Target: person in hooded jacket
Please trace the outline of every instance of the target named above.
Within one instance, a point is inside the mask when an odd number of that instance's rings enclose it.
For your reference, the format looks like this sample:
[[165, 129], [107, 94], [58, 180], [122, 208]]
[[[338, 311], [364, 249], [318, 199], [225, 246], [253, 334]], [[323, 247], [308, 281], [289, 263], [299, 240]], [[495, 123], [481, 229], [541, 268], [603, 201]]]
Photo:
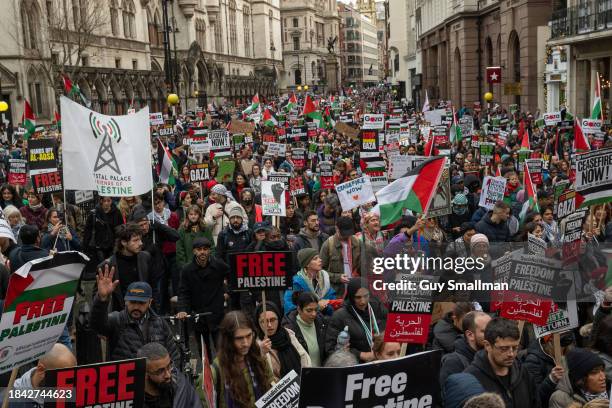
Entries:
[[[563, 367], [555, 365], [554, 356], [553, 336], [549, 335], [532, 341], [527, 350], [527, 354], [524, 358], [523, 365], [529, 372], [536, 383], [542, 406], [544, 408], [548, 407], [550, 398], [555, 390], [565, 371]], [[570, 332], [561, 335], [561, 345], [563, 354], [567, 351], [567, 347], [573, 342], [573, 334]]]
[[610, 382], [606, 380], [604, 365], [603, 360], [596, 354], [588, 350], [580, 348], [575, 348], [567, 353], [565, 357], [568, 369], [557, 385], [556, 391], [552, 394], [549, 404], [549, 408], [565, 408], [576, 402], [581, 404], [585, 404], [591, 401], [599, 399], [609, 400], [608, 390], [610, 390]]
[[458, 302], [454, 304], [453, 309], [445, 314], [443, 318], [436, 323], [433, 329], [433, 334], [434, 338], [432, 343], [434, 349], [442, 349], [446, 353], [450, 353], [454, 351], [454, 347], [455, 341], [463, 335], [462, 328], [462, 322], [465, 315], [474, 310], [474, 308], [471, 302]]
[[540, 400], [535, 383], [525, 367], [521, 366], [516, 357], [518, 352], [520, 341], [519, 331], [516, 322], [500, 318], [494, 318], [487, 326], [485, 330], [485, 349], [477, 352], [472, 363], [464, 372], [475, 376], [487, 392], [494, 392], [502, 397], [507, 408], [540, 408]]
[[359, 278], [351, 278], [348, 283], [343, 306], [334, 312], [333, 316], [329, 319], [326, 335], [326, 352], [331, 355], [336, 348], [338, 334], [347, 326], [350, 337], [350, 352], [362, 362], [369, 362], [375, 359], [372, 349], [374, 336], [384, 332], [387, 311], [376, 297], [370, 295], [366, 282]]
[[464, 223], [469, 222], [471, 218], [471, 214], [468, 210], [468, 200], [464, 193], [457, 193], [451, 201], [452, 209], [452, 213], [448, 217], [448, 222], [445, 227], [445, 231], [451, 235], [454, 240], [462, 236], [461, 227]]

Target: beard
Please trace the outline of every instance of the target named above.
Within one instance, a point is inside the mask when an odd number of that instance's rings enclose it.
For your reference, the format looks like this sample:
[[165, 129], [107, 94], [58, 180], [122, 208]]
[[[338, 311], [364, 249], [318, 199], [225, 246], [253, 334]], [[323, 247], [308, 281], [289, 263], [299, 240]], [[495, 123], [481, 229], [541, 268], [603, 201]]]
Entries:
[[173, 386], [173, 382], [171, 378], [169, 381], [165, 382], [155, 382], [151, 381], [151, 383], [159, 392], [161, 394], [167, 393], [171, 391]]

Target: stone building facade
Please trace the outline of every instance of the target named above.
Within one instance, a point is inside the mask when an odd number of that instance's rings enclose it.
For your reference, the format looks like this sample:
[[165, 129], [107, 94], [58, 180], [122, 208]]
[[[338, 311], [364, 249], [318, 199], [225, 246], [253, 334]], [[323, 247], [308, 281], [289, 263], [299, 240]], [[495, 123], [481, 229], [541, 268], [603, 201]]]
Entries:
[[339, 12], [341, 19], [341, 27], [340, 46], [342, 58], [342, 81], [343, 85], [348, 86], [352, 85], [360, 87], [377, 85], [379, 81], [379, 59], [378, 42], [376, 22], [371, 20], [368, 16], [363, 14], [356, 8], [347, 4], [339, 3]]
[[[24, 99], [30, 101], [39, 123], [50, 123], [57, 108], [57, 99], [63, 91], [61, 72], [65, 73], [92, 102], [92, 109], [109, 114], [125, 114], [129, 107], [139, 108], [147, 104], [153, 112], [164, 109], [167, 94], [173, 91], [179, 95], [183, 111], [214, 101], [220, 103], [226, 100], [244, 100], [256, 93], [265, 96], [276, 94], [282, 66], [282, 60], [279, 0], [180, 0], [168, 1], [167, 14], [162, 6], [162, 0], [29, 0], [6, 0], [4, 12], [0, 16], [0, 29], [5, 40], [0, 48], [0, 94], [9, 103], [13, 123], [18, 123], [23, 113]], [[172, 75], [169, 81], [166, 75], [163, 20], [168, 20]]]
[[[535, 111], [538, 107], [538, 92], [543, 83], [543, 67], [538, 67], [538, 29], [547, 25], [551, 15], [551, 0], [473, 0], [441, 2], [433, 0], [417, 0], [417, 17], [418, 43], [422, 59], [423, 75], [423, 91], [427, 90], [430, 100], [451, 100], [455, 106], [473, 106], [474, 102], [483, 102], [483, 94], [488, 91], [493, 93], [495, 101], [507, 105], [517, 103], [524, 110]], [[500, 66], [502, 70], [502, 84], [488, 85], [485, 76], [486, 66]]]

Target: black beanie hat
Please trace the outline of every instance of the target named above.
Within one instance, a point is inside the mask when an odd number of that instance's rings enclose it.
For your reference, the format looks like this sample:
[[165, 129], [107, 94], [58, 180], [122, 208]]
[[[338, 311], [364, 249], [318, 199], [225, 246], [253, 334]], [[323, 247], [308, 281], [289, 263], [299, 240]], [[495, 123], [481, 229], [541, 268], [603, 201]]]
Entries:
[[570, 381], [574, 386], [577, 381], [584, 378], [595, 368], [599, 366], [604, 366], [604, 362], [598, 355], [583, 348], [575, 348], [565, 355], [568, 368]]

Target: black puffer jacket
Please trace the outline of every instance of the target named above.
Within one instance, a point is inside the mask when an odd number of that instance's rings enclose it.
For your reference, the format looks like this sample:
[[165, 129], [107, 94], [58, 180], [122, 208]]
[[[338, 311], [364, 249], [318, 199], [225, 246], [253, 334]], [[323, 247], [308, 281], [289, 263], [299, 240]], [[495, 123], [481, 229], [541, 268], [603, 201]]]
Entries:
[[111, 205], [111, 210], [106, 214], [99, 205], [93, 210], [91, 210], [87, 218], [83, 236], [82, 247], [84, 251], [90, 259], [83, 273], [83, 280], [94, 280], [97, 272], [96, 268], [99, 263], [112, 255], [115, 243], [115, 228], [123, 223], [122, 215], [115, 205]]
[[443, 387], [449, 375], [463, 372], [472, 362], [476, 351], [472, 349], [463, 335], [455, 340], [454, 345], [454, 352], [443, 355], [441, 362], [440, 375], [440, 383]]
[[103, 336], [107, 337], [109, 344], [108, 361], [135, 358], [139, 349], [147, 343], [154, 342], [162, 344], [168, 351], [176, 367], [180, 367], [180, 356], [172, 332], [167, 323], [163, 320], [150, 309], [142, 330], [137, 322], [132, 320], [125, 309], [108, 313], [109, 301], [102, 301], [96, 294], [92, 307], [90, 324], [94, 331]]
[[530, 345], [527, 351], [523, 364], [535, 382], [537, 386], [538, 393], [540, 397], [542, 407], [548, 407], [550, 398], [556, 389], [558, 385], [552, 381], [549, 375], [555, 364], [554, 359], [543, 351], [538, 339], [535, 339]]
[[487, 356], [486, 350], [482, 350], [477, 352], [472, 363], [464, 372], [474, 375], [478, 380], [486, 391], [495, 393], [502, 397], [505, 403], [505, 408], [540, 408], [540, 399], [536, 389], [536, 385], [525, 367], [522, 367], [516, 358], [510, 370], [510, 386], [508, 389], [493, 371]]
[[189, 313], [194, 312], [198, 313], [207, 312], [213, 313], [204, 319], [199, 320], [198, 325], [207, 324], [210, 329], [216, 330], [224, 315], [224, 281], [228, 276], [229, 272], [229, 268], [224, 262], [217, 258], [210, 257], [207, 265], [204, 269], [196, 263], [195, 259], [184, 267], [181, 276], [180, 289], [178, 295], [178, 310]]
[[[172, 408], [202, 408], [202, 403], [193, 385], [188, 380], [185, 374], [175, 371], [172, 376]], [[159, 399], [145, 394], [144, 407], [147, 408], [154, 408], [161, 407]]]
[[436, 323], [433, 330], [434, 337], [433, 344], [433, 349], [440, 349], [444, 351], [444, 353], [450, 353], [454, 351], [455, 341], [462, 336], [462, 332], [454, 326], [452, 319], [452, 312], [448, 312], [445, 316]]
[[486, 235], [490, 243], [493, 242], [505, 242], [510, 241], [510, 231], [506, 222], [504, 222], [497, 224], [493, 223], [491, 219], [492, 212], [488, 212], [476, 225], [476, 232]]
[[[325, 346], [325, 337], [327, 324], [323, 316], [318, 312], [314, 323], [317, 336], [317, 342], [319, 346], [320, 361], [324, 362], [327, 357]], [[297, 310], [293, 310], [282, 319], [282, 326], [288, 328], [294, 332], [299, 342], [307, 352], [308, 350], [306, 341], [297, 322]]]

